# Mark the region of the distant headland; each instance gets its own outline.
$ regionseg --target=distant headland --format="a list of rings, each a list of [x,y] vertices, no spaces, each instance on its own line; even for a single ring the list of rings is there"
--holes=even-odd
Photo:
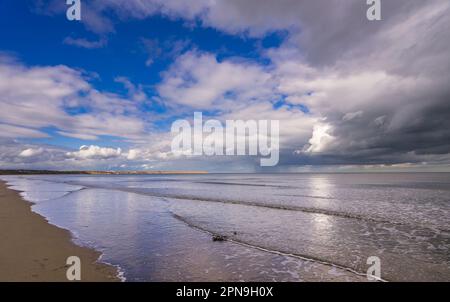
[[[12,169],[14,170],[0,170],[0,175],[29,175],[52,174],[71,174],[94,175],[156,175],[160,175],[159,174],[163,175],[178,174],[176,175],[185,174],[208,174],[208,171],[162,171],[164,170],[159,171],[155,170],[149,171],[94,171],[96,170],[90,171],[70,171],[48,170],[28,170],[16,169],[18,170]]]

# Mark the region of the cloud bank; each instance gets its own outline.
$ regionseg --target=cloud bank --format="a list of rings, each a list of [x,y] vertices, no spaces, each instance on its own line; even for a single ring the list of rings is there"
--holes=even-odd
[[[450,166],[450,57],[448,53],[450,37],[450,2],[441,0],[383,1],[382,22],[369,22],[365,19],[366,1],[304,1],[292,0],[270,1],[255,0],[179,1],[98,0],[86,3],[84,23],[87,29],[100,35],[115,33],[117,23],[161,16],[170,20],[183,20],[187,26],[214,29],[223,34],[259,39],[277,31],[287,34],[280,46],[260,49],[260,54],[268,63],[238,57],[219,59],[216,53],[188,48],[184,42],[182,49],[171,54],[173,61],[161,74],[161,80],[154,88],[154,98],[168,109],[159,119],[192,116],[194,111],[202,111],[217,119],[280,119],[281,141],[280,169],[326,165],[373,167],[386,165],[411,167],[432,166]],[[140,107],[148,98],[142,87],[118,76],[117,81],[125,85],[130,94],[124,96],[97,90],[84,73],[65,66],[26,66],[20,62],[3,59],[0,66],[0,136],[6,139],[23,138],[44,138],[50,134],[42,130],[52,126],[63,136],[95,141],[104,136],[112,136],[133,142],[126,150],[112,146],[106,149],[92,145],[79,150],[56,151],[27,146],[17,150],[13,158],[11,148],[4,151],[10,164],[41,158],[47,159],[55,152],[54,158],[83,162],[97,157],[110,162],[110,166],[157,167],[179,165],[182,159],[171,156],[168,149],[170,138],[166,128],[157,130],[155,124],[144,117]],[[35,7],[38,12],[49,14],[61,13],[62,7],[54,1],[39,1]],[[148,52],[147,64],[152,65],[154,57],[160,54],[161,45],[145,38],[142,42]],[[67,39],[66,43],[89,48],[104,46],[91,41]],[[203,159],[204,163],[211,166],[223,164],[228,159]],[[196,160],[183,158],[194,166],[199,164]]]

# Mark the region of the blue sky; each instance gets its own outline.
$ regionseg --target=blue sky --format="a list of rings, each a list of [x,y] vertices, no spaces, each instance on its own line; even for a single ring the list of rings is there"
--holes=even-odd
[[[262,48],[270,48],[279,46],[285,34],[281,31],[274,32],[258,38],[223,33],[212,28],[192,27],[182,20],[170,20],[158,15],[142,20],[131,20],[116,24],[113,33],[98,35],[84,26],[82,21],[68,21],[63,14],[49,16],[35,13],[32,1],[5,1],[0,13],[2,28],[12,28],[1,32],[0,47],[3,51],[11,54],[27,65],[63,65],[73,68],[95,73],[97,77],[90,81],[96,89],[126,96],[126,88],[115,80],[118,77],[126,77],[129,81],[143,86],[146,94],[150,97],[157,94],[152,87],[161,81],[161,74],[174,62],[175,56],[194,50],[214,53],[219,61],[236,57],[265,64],[268,59],[261,55]],[[30,140],[34,143],[52,144],[70,148],[77,148],[81,145],[90,143],[89,141],[70,138],[59,135],[53,126],[42,130],[52,137]],[[105,46],[91,49],[69,45],[63,41],[69,37],[96,41],[105,40]],[[143,114],[150,112],[162,113],[166,111],[163,105],[148,104],[141,109]],[[153,54],[146,48],[145,40],[151,40],[155,47],[161,47],[161,53]],[[100,146],[117,145],[111,138],[105,137],[95,144]],[[163,131],[169,129],[172,120],[170,118],[157,124]],[[171,55],[175,43],[184,43],[183,48]],[[80,114],[85,112],[86,108],[75,108],[70,114]],[[152,56],[152,63],[149,67],[145,62]],[[121,142],[120,146],[124,147],[128,144]]]
[[[445,125],[428,122],[428,115],[444,121],[447,111],[440,110],[448,93],[445,83],[448,78],[446,47],[449,4],[444,1],[400,1],[383,6],[384,20],[374,24],[365,19],[366,5],[350,0],[331,10],[327,1],[211,1],[110,0],[82,1],[82,21],[68,21],[65,15],[66,6],[63,0],[18,1],[6,0],[0,4],[1,103],[4,111],[0,116],[1,141],[0,168],[105,169],[202,169],[218,171],[260,171],[254,157],[226,158],[180,158],[170,153],[170,125],[176,118],[192,118],[195,111],[201,111],[207,117],[219,119],[275,119],[281,121],[280,164],[274,171],[430,170],[448,170],[447,134]],[[412,128],[422,140],[409,135]],[[431,99],[425,105],[423,98]]]
[[[142,40],[144,39],[155,40],[161,43],[168,42],[172,44],[178,41],[184,41],[188,44],[183,51],[195,49],[213,53],[217,55],[218,60],[234,57],[239,57],[257,61],[264,63],[265,59],[261,54],[261,48],[269,48],[279,46],[283,38],[283,31],[271,33],[262,37],[254,38],[243,35],[232,35],[218,31],[212,28],[194,27],[188,25],[182,20],[170,20],[158,15],[142,20],[129,20],[115,25],[115,32],[106,34],[104,39],[108,39],[107,46],[96,49],[90,49],[68,45],[62,42],[68,37],[96,41],[102,39],[102,35],[98,35],[85,28],[82,21],[68,21],[63,14],[49,16],[33,13],[32,1],[7,1],[2,3],[0,26],[11,30],[2,30],[1,35],[0,47],[5,51],[10,51],[18,55],[23,62],[32,65],[53,65],[62,64],[75,68],[81,68],[87,71],[93,71],[99,74],[102,80],[95,84],[101,89],[123,92],[123,87],[114,82],[114,78],[119,74],[128,78],[132,81],[146,85],[155,85],[161,80],[160,73],[168,68],[174,58],[167,54],[161,53],[150,67],[145,65],[149,55]],[[164,52],[170,52],[172,45],[168,45]]]

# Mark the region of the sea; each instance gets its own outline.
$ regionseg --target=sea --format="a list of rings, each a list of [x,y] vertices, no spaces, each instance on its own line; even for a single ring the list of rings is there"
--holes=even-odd
[[[117,266],[123,281],[366,281],[373,280],[373,266],[376,260],[378,272],[377,281],[450,281],[450,173],[302,174],[213,174],[191,175],[46,175],[0,176],[11,189],[18,190],[24,199],[33,203],[32,210],[46,218],[50,223],[70,231],[75,243],[95,249],[103,253],[99,261]]]

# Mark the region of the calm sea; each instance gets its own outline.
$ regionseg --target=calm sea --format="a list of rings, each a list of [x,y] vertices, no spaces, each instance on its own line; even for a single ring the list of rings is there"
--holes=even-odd
[[[70,230],[78,244],[95,248],[103,253],[101,260],[119,267],[127,281],[365,281],[368,257],[375,256],[381,260],[381,278],[390,281],[450,281],[450,173],[393,173],[387,174],[219,174],[197,175],[95,176],[60,175],[46,176],[0,176],[14,189],[22,191],[22,197],[36,204],[31,209],[47,218],[51,223]],[[212,241],[213,234],[227,236],[227,241]]]

